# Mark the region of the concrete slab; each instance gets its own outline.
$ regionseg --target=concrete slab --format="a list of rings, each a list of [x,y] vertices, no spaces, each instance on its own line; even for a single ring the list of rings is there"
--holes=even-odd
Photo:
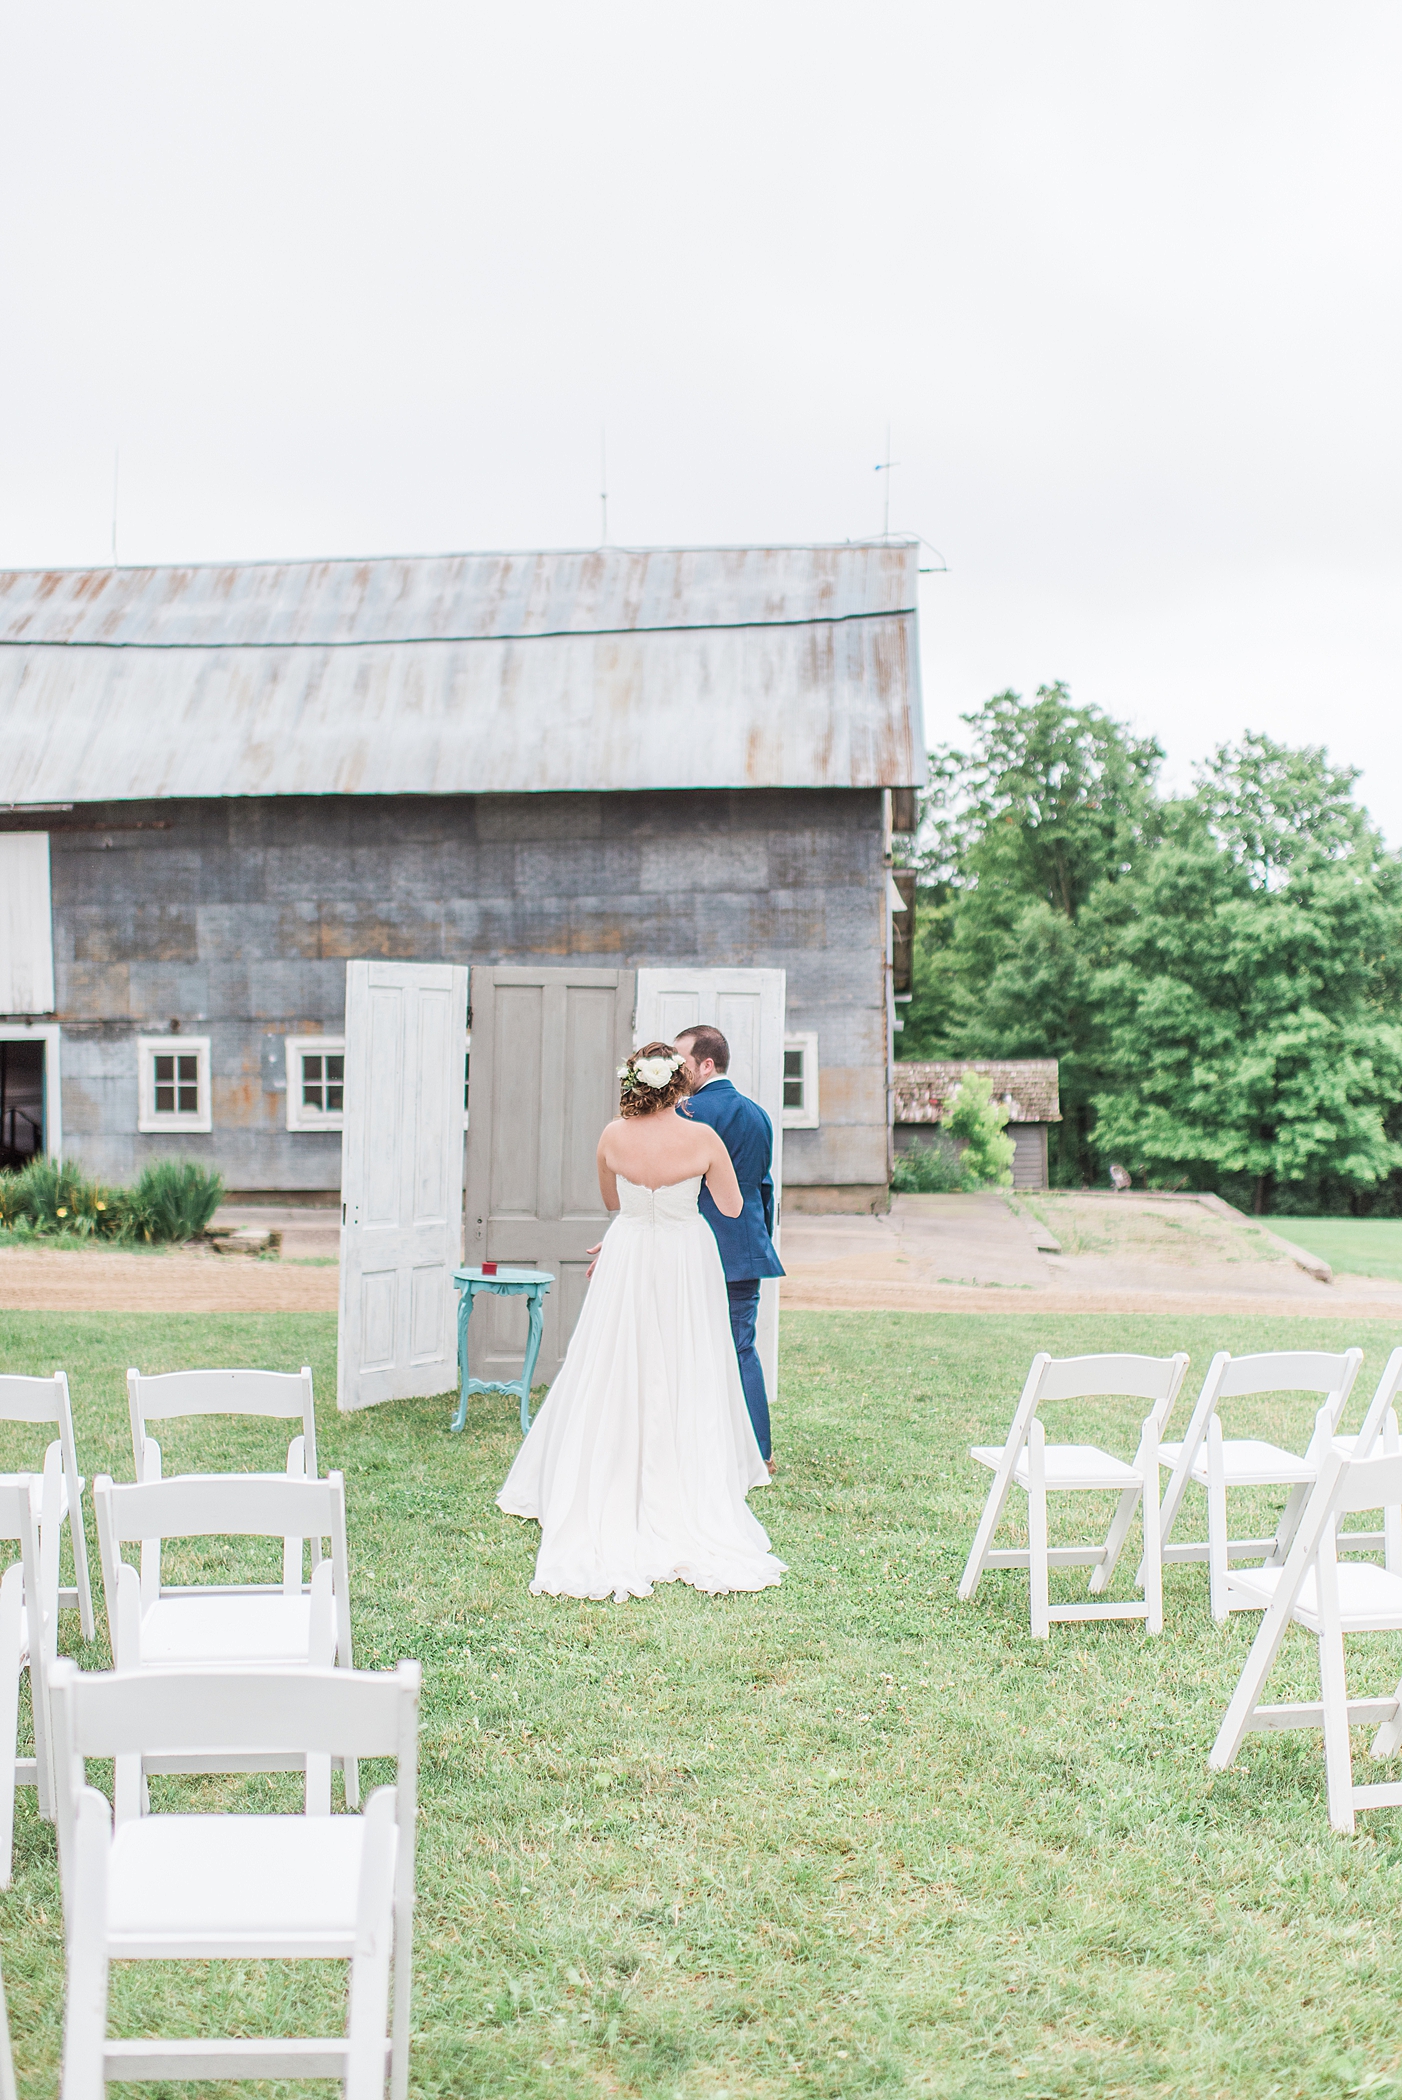
[[[338,1260],[340,1244],[340,1209],[311,1208],[304,1206],[256,1206],[239,1203],[222,1205],[211,1222],[214,1226],[261,1233],[276,1230],[282,1234],[281,1252],[284,1259]]]
[[[1053,1281],[1046,1257],[1039,1253],[1023,1221],[996,1192],[962,1196],[896,1195],[888,1213],[879,1217],[785,1217],[781,1252],[791,1283],[783,1302],[794,1303],[796,1288],[817,1289],[824,1283],[883,1282],[928,1288],[948,1284],[1016,1289],[1049,1287]]]

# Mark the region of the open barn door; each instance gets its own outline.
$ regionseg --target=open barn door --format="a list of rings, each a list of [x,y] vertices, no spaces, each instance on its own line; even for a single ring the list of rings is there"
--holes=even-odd
[[[774,1130],[775,1246],[779,1248],[782,1187],[782,1112],[786,982],[784,970],[743,968],[722,970],[644,968],[637,972],[635,1045],[655,1039],[672,1041],[683,1028],[704,1023],[719,1028],[731,1046],[730,1080],[768,1112]],[[778,1279],[763,1282],[756,1340],[771,1403],[778,1395]]]
[[[588,968],[498,966],[473,968],[466,1219],[469,1263],[487,1259],[546,1270],[557,1278],[547,1297],[537,1377],[553,1383],[584,1301],[589,1247],[600,1240],[609,1222],[598,1188],[596,1154],[600,1131],[618,1113],[617,1067],[632,1049],[633,971]],[[519,1378],[528,1322],[524,1301],[487,1296],[474,1311],[468,1340],[472,1374],[490,1380]]]
[[[450,1278],[461,1260],[464,1081],[468,969],[420,962],[354,961],[347,963],[345,1098],[342,1158],[342,1229],[338,1339],[338,1406],[345,1411],[392,1399],[445,1393],[457,1384],[455,1298]]]

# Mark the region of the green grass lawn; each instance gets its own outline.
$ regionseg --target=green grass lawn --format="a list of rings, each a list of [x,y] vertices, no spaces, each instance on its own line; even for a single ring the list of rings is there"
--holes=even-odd
[[[1402,1218],[1359,1219],[1343,1217],[1305,1218],[1288,1217],[1268,1221],[1281,1236],[1291,1240],[1328,1263],[1337,1272],[1402,1280]]]
[[[1353,1422],[1396,1334],[1383,1324],[856,1314],[786,1316],[777,1486],[754,1499],[791,1571],[778,1592],[715,1600],[675,1587],[623,1607],[529,1597],[535,1529],[497,1513],[492,1498],[515,1447],[510,1399],[478,1403],[467,1434],[448,1436],[446,1403],[412,1403],[338,1419],[332,1404],[334,1319],[318,1315],[182,1318],[0,1314],[0,1366],[71,1373],[85,1470],[130,1474],[122,1371],[203,1362],[315,1366],[323,1460],[347,1473],[357,1660],[371,1666],[416,1654],[426,1667],[413,2090],[422,2095],[628,2095],[737,2100],[751,2096],[1230,2095],[1234,2098],[1402,2093],[1402,1812],[1373,1812],[1352,1841],[1329,1834],[1318,1737],[1252,1737],[1237,1769],[1214,1780],[1204,1760],[1256,1622],[1211,1626],[1202,1570],[1169,1572],[1165,1637],[1151,1644],[1136,1625],[1058,1627],[1043,1645],[1028,1638],[1025,1576],[988,1576],[972,1607],[954,1595],[985,1481],[964,1455],[971,1440],[1000,1440],[1032,1350],[1192,1349],[1187,1404],[1214,1348],[1367,1346]],[[56,2091],[62,1988],[61,1919],[52,1834],[21,1797],[15,1886],[0,1901],[0,1943],[25,2096]],[[252,1963],[114,1971],[113,2017],[128,2032],[337,2019],[331,1982]],[[273,1431],[167,1436],[167,1467],[271,1462]],[[285,1780],[158,1782],[158,1801],[201,1787],[213,1798],[289,1799]],[[1399,1674],[1397,1642],[1355,1642],[1359,1686],[1390,1689]],[[1298,1639],[1268,1696],[1312,1685],[1313,1653]],[[1129,1411],[1109,1441],[1130,1444]]]

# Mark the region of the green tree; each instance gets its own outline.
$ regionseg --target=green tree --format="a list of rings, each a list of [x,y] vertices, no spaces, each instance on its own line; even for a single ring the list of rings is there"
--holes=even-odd
[[[1060,683],[1041,687],[1032,702],[1006,691],[963,720],[972,733],[966,749],[947,747],[933,753],[915,860],[920,870],[912,999],[905,1011],[901,1056],[1028,1056],[1060,1059],[1063,1121],[1053,1141],[1053,1176],[1078,1181],[1095,1173],[1091,1097],[1103,1081],[1099,1023],[1089,996],[1089,964],[1080,922],[1085,906],[1103,885],[1124,882],[1159,834],[1160,808],[1153,789],[1162,749],[1094,707],[1075,705]]]
[[[1224,1188],[1258,1207],[1365,1199],[1388,1185],[1402,1204],[1402,869],[1355,798],[1355,773],[1331,765],[1322,747],[1289,748],[1255,732],[1220,748],[1200,770],[1194,795],[1166,803],[1155,794],[1159,747],[1052,685],[1030,702],[1002,693],[969,718],[969,750],[935,752],[920,844],[915,983],[902,1055],[1057,1057],[1064,1119],[1052,1151],[1053,1178],[1064,1182],[1099,1175],[1113,1156],[1152,1175]]]
[[[1358,1189],[1375,1188],[1402,1160],[1402,1148],[1389,1133],[1389,1112],[1402,1094],[1402,1040],[1393,960],[1402,931],[1393,869],[1361,867],[1352,853],[1336,859],[1304,840],[1291,850],[1288,880],[1273,890],[1263,856],[1238,855],[1212,833],[1211,810],[1185,810],[1175,836],[1151,857],[1137,882],[1115,901],[1093,994],[1103,1022],[1105,1083],[1094,1096],[1097,1148],[1153,1175],[1182,1174],[1199,1185],[1246,1176],[1254,1209],[1264,1212],[1283,1190],[1329,1177]]]
[[[1254,888],[1278,888],[1301,857],[1376,863],[1382,843],[1366,812],[1352,798],[1358,769],[1333,767],[1323,746],[1287,747],[1260,733],[1248,732],[1239,745],[1223,744],[1198,772],[1196,799],[1213,835],[1246,871]]]

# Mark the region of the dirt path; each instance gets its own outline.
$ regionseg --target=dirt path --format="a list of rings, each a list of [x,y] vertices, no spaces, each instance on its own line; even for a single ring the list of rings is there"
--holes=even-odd
[[[1116,1201],[1071,1195],[1043,1196],[1011,1205],[996,1193],[954,1197],[896,1197],[886,1217],[790,1215],[784,1222],[782,1306],[789,1310],[902,1310],[1013,1314],[1240,1315],[1402,1319],[1402,1283],[1344,1275],[1326,1283],[1303,1271],[1276,1238],[1233,1213],[1179,1200],[1135,1196]],[[0,1248],[0,1309],[163,1312],[336,1311],[338,1267],[204,1253]],[[339,1236],[336,1216],[240,1212],[239,1221],[284,1229],[284,1253],[333,1254]]]
[[[339,1268],[209,1254],[0,1248],[0,1310],[214,1313],[232,1311],[336,1311]]]

